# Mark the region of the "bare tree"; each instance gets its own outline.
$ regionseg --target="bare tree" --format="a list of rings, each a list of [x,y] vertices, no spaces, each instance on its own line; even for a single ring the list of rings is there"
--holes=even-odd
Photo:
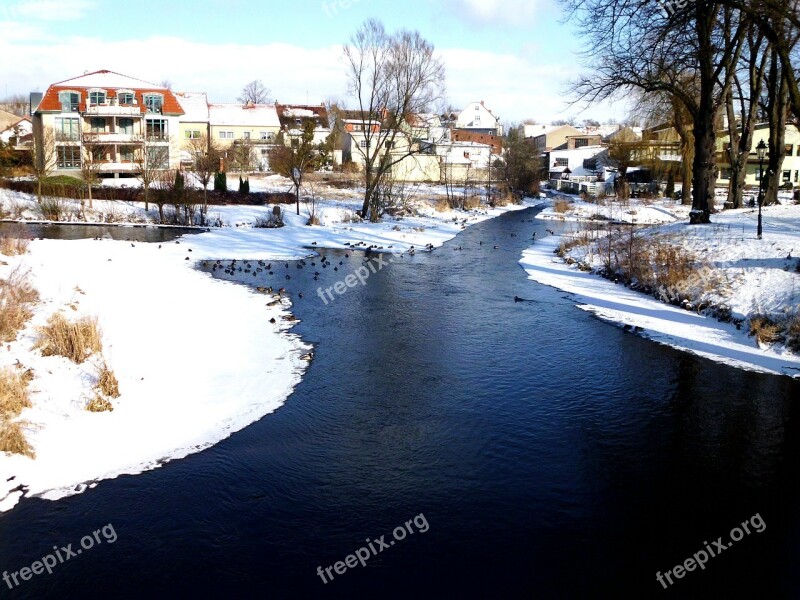
[[[169,169],[169,144],[150,143],[146,139],[144,144],[138,146],[135,152],[133,161],[136,166],[137,176],[142,185],[144,195],[145,211],[149,210],[149,194],[151,187],[158,184],[158,182],[163,180],[163,172]],[[163,213],[162,206],[159,204],[159,216],[161,221],[163,221]]]
[[[57,167],[58,161],[56,143],[56,133],[52,127],[42,126],[39,131],[35,132],[33,144],[31,148],[32,158],[32,168],[37,184],[37,201],[41,204],[42,196],[42,183]]]
[[[698,2],[677,4],[665,15],[658,3],[647,0],[561,0],[579,23],[600,33],[591,48],[584,53],[584,60],[593,72],[578,79],[572,89],[578,99],[590,102],[609,98],[637,88],[647,92],[665,92],[678,99],[691,115],[694,127],[693,202],[690,218],[691,223],[704,223],[710,220],[716,176],[716,138],[717,114],[724,104],[749,26],[749,19],[740,11],[716,2]],[[697,79],[696,93],[682,86],[688,75]]]
[[[93,208],[93,186],[99,183],[101,170],[103,165],[106,161],[106,156],[111,149],[109,146],[94,143],[96,135],[89,133],[84,133],[82,137],[83,139],[83,155],[81,161],[81,175],[87,188],[89,208]]]
[[[444,94],[445,71],[443,61],[434,54],[434,47],[415,31],[401,30],[391,35],[377,20],[369,20],[362,25],[344,48],[350,91],[356,102],[362,124],[365,149],[357,145],[356,150],[362,154],[365,166],[365,192],[361,216],[375,220],[381,218],[373,196],[383,177],[390,173],[393,166],[407,157],[423,151],[409,124],[416,116],[429,110]]]
[[[240,95],[236,100],[242,104],[266,104],[270,102],[270,91],[259,78],[246,84],[243,88]]]
[[[204,223],[207,212],[207,197],[208,185],[212,180],[215,172],[219,171],[220,165],[221,151],[214,139],[203,133],[199,138],[194,138],[189,140],[186,145],[187,150],[192,154],[193,160],[193,170],[195,175],[203,190],[203,196],[202,219]]]
[[[314,119],[306,119],[301,137],[295,144],[293,139],[289,146],[283,145],[277,145],[270,151],[269,164],[273,171],[292,180],[295,190],[298,216],[300,213],[300,206],[299,193],[305,174],[312,171],[318,166],[319,158],[319,153],[313,142],[315,127]]]

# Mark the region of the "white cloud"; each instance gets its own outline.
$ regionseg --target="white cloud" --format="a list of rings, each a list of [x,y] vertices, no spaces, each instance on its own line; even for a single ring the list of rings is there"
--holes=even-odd
[[[31,91],[44,91],[50,84],[95,70],[107,69],[152,82],[171,81],[176,91],[206,92],[211,102],[234,102],[244,84],[254,79],[262,79],[281,102],[320,102],[329,97],[346,97],[347,75],[341,56],[341,47],[306,48],[280,43],[256,45],[199,43],[171,37],[153,37],[145,39],[101,42],[93,38],[70,38],[47,44],[21,44],[0,36],[0,80],[8,85],[7,93],[27,93]],[[449,102],[458,107],[472,101],[482,100],[506,123],[532,117],[541,121],[561,118],[578,113],[578,109],[568,109],[563,94],[564,82],[575,76],[577,67],[537,63],[532,53],[509,54],[461,49],[440,50],[448,71],[447,88]],[[592,111],[579,117],[602,116],[613,113]]]

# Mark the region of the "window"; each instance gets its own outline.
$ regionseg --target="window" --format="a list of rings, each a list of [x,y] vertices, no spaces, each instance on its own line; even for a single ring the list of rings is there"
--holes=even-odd
[[[149,167],[154,168],[166,169],[169,165],[169,150],[167,146],[150,146],[146,148],[146,160]]]
[[[724,168],[720,170],[720,179],[726,180],[730,180],[731,174],[731,169],[729,168]]]
[[[592,171],[596,171],[597,169],[598,160],[595,156],[595,158],[585,159],[583,162],[583,168]]]
[[[96,118],[92,117],[90,121],[90,129],[91,133],[106,133],[106,120],[103,118]]]
[[[163,107],[163,95],[159,94],[144,94],[143,97],[147,112],[152,113],[161,114]]]
[[[299,139],[295,137],[291,139],[291,147],[297,149],[295,148],[299,148],[300,143]]]
[[[392,141],[386,141],[385,144],[385,148],[390,150],[394,148],[394,142]]]
[[[576,138],[575,141],[575,148],[588,147],[589,143],[589,140],[585,138]]]
[[[250,138],[251,136],[249,131],[245,132],[243,132],[243,139],[246,140],[250,140]]]
[[[368,148],[369,146],[369,144],[367,140],[361,140],[360,143],[360,147],[363,148]]]
[[[784,184],[785,183],[787,183],[791,182],[791,171],[783,171],[782,175]]]
[[[260,131],[259,134],[260,139],[263,140],[269,140],[269,135],[267,131]]]
[[[101,147],[97,147],[92,149],[90,153],[92,162],[102,162],[106,161],[107,156],[107,152],[105,148]]]
[[[56,118],[56,127],[55,125],[56,139],[59,141],[77,141],[79,136],[79,120],[76,118]]]
[[[786,144],[785,147],[785,152],[786,156],[792,156],[793,154],[794,148],[792,144]]]
[[[186,132],[185,130],[185,135],[186,139],[200,139],[201,137],[201,131],[199,130],[187,130]]]
[[[81,167],[80,146],[57,146],[57,167],[63,169],[77,169]]]
[[[794,181],[795,183],[800,182],[800,171],[796,170],[795,172]]]
[[[167,121],[164,119],[148,119],[146,122],[146,135],[148,140],[167,140]]]
[[[119,105],[133,105],[135,96],[133,92],[118,92],[117,96]]]
[[[120,118],[118,121],[118,133],[128,135],[133,135],[133,119],[127,118]]]
[[[119,150],[119,156],[121,162],[134,162],[135,150],[133,146],[121,146]]]
[[[106,103],[106,91],[89,91],[89,105],[98,105]]]
[[[558,167],[568,167],[569,161],[568,163],[568,158],[556,158],[555,161],[555,166]]]
[[[59,93],[59,100],[61,104],[61,108],[62,112],[77,112],[79,107],[80,97],[77,92],[64,91]]]
[[[463,152],[463,157],[466,159],[470,159],[470,152],[466,151]]]
[[[233,139],[234,137],[234,132],[232,131],[220,131],[219,134],[219,138],[222,139]]]

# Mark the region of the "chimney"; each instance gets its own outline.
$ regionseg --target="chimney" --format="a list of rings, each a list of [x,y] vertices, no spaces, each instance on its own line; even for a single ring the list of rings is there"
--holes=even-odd
[[[480,101],[481,106],[485,107],[485,105],[483,100]]]

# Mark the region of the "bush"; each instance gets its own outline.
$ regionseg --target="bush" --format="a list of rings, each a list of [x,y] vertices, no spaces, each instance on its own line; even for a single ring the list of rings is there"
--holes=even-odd
[[[28,375],[19,372],[18,370],[10,368],[2,368],[0,371],[0,416],[7,418],[17,416],[21,413],[23,409],[30,406],[27,387],[30,379]]]
[[[248,195],[250,192],[249,179],[243,180],[241,176],[239,176],[239,194],[244,195]]]
[[[770,317],[765,315],[758,315],[750,318],[750,328],[749,335],[756,338],[757,341],[762,344],[772,344],[785,340],[783,333],[784,328]]]
[[[14,421],[4,418],[0,418],[0,452],[23,455],[31,458],[35,458],[35,453],[25,437],[22,427],[29,424],[26,422]]]
[[[36,207],[36,209],[42,219],[50,221],[61,221],[64,219],[66,212],[65,202],[61,197],[51,196],[43,196],[40,203]]]
[[[30,282],[29,273],[17,267],[6,280],[0,280],[0,341],[7,342],[13,341],[31,316],[30,306],[38,300],[38,294]]]
[[[19,224],[11,224],[0,236],[0,252],[5,255],[9,256],[20,255],[27,253],[31,236],[26,226]]]
[[[103,397],[99,395],[95,395],[88,401],[85,407],[87,411],[94,412],[108,412],[113,411],[113,405],[108,399]]]
[[[227,176],[225,172],[217,172],[214,176],[214,191],[221,193],[227,193],[228,190],[227,185]]]
[[[102,349],[101,335],[98,327],[96,318],[84,317],[74,322],[69,321],[62,313],[58,312],[51,316],[47,325],[39,329],[40,337],[33,348],[41,349],[43,356],[63,356],[78,364],[84,362],[88,357]]]
[[[568,201],[559,198],[554,201],[553,208],[556,213],[563,214],[569,211],[570,207],[570,203]]]
[[[95,388],[99,393],[108,398],[117,398],[120,396],[118,380],[112,370],[108,366],[104,359],[96,366],[98,380]]]

